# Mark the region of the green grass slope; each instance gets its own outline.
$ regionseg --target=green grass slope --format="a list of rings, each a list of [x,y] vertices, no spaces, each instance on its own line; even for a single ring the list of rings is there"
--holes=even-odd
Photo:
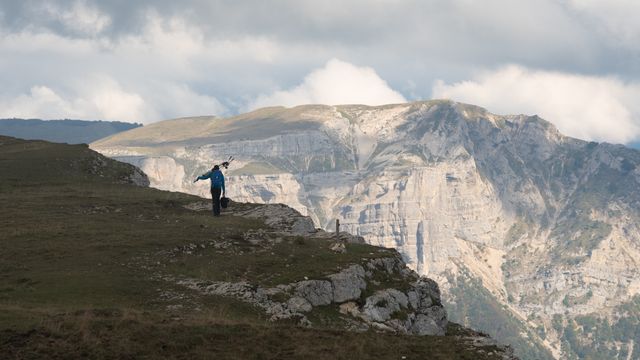
[[[315,129],[319,127],[320,120],[306,117],[305,113],[311,111],[324,111],[330,107],[322,105],[305,105],[292,108],[276,107],[261,108],[244,114],[226,118],[220,118],[209,116],[190,117],[165,120],[100,139],[90,145],[96,149],[117,146],[160,147],[170,145],[182,144],[190,146],[208,144],[224,141],[247,139],[263,139],[281,134],[285,130],[289,132],[293,131]]]
[[[196,276],[201,279],[249,282],[253,284],[275,284],[301,280],[303,276],[319,278],[344,265],[376,257],[394,255],[393,251],[367,245],[349,244],[347,254],[332,253],[326,240],[294,237],[285,239],[266,252],[246,239],[245,233],[267,228],[262,220],[229,215],[214,219],[208,212],[189,210],[184,206],[203,199],[180,193],[172,193],[134,185],[131,180],[137,170],[131,166],[108,159],[81,145],[67,145],[0,137],[0,358],[119,358],[298,359],[418,358],[441,359],[481,359],[502,358],[495,347],[473,347],[467,339],[478,334],[452,324],[446,337],[416,337],[372,332],[348,332],[339,326],[337,308],[320,308],[310,315],[318,326],[303,328],[287,322],[270,322],[260,310],[231,298],[204,295],[165,280],[167,276]],[[255,206],[250,204],[231,204],[238,208]]]

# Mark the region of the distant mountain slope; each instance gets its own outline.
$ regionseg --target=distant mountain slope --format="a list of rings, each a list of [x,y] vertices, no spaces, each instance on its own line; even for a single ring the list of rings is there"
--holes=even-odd
[[[12,136],[23,139],[32,140],[43,140],[55,142],[74,144],[89,143],[108,136],[142,126],[141,124],[137,124],[113,121],[107,121],[63,120],[51,120],[27,119],[0,119],[0,135]]]
[[[640,324],[640,190],[640,152],[623,146],[583,141],[564,136],[550,123],[536,116],[492,114],[480,107],[448,101],[430,101],[372,107],[360,105],[279,107],[268,108],[226,119],[201,119],[198,127],[183,126],[189,118],[162,122],[116,135],[90,145],[101,153],[140,166],[149,177],[152,187],[208,195],[207,184],[193,184],[194,177],[231,154],[237,158],[228,172],[227,191],[232,198],[244,201],[287,204],[312,217],[318,226],[329,228],[338,217],[346,230],[364,237],[369,243],[398,249],[410,267],[439,281],[452,318],[488,332],[500,340],[513,344],[524,359],[555,358],[571,357],[626,359],[628,354],[640,357],[640,339],[627,330]],[[596,330],[589,324],[608,324],[609,332]],[[158,139],[157,131],[173,136]]]

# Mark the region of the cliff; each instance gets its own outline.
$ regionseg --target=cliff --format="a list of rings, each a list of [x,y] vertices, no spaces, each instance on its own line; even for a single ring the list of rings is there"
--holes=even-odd
[[[367,243],[397,249],[410,268],[437,281],[442,287],[444,302],[452,318],[481,329],[514,346],[524,358],[583,356],[625,358],[634,349],[633,335],[602,335],[587,324],[598,322],[615,329],[626,328],[625,321],[637,319],[635,300],[639,287],[640,232],[638,227],[640,186],[640,152],[619,145],[591,143],[563,136],[550,123],[536,116],[492,114],[479,107],[445,101],[431,101],[373,107],[355,105],[333,106],[312,105],[293,108],[268,108],[226,119],[204,117],[170,120],[103,139],[90,146],[101,153],[139,166],[149,175],[152,186],[207,196],[206,185],[192,185],[190,179],[231,154],[237,159],[228,173],[229,195],[238,201],[286,204],[311,217],[318,227],[329,228],[337,217],[348,231],[364,238]],[[475,304],[473,308],[460,304]]]

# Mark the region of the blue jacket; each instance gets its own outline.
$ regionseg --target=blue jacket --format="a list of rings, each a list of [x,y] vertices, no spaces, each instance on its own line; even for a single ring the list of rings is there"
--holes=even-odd
[[[223,192],[226,192],[225,187],[225,183],[224,176],[220,170],[216,170],[214,171],[210,171],[202,175],[197,178],[199,180],[203,180],[210,179],[211,181],[211,187],[212,189],[217,188],[221,188]]]

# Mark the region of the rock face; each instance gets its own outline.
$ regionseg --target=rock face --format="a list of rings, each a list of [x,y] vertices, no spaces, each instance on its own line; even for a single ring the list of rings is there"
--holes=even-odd
[[[266,288],[251,285],[245,282],[232,283],[228,282],[202,282],[195,279],[164,279],[210,295],[227,296],[236,298],[261,308],[274,320],[297,318],[301,324],[312,325],[305,315],[316,307],[337,304],[343,313],[351,316],[354,323],[358,324],[357,329],[362,330],[370,328],[420,336],[429,335],[445,336],[448,323],[446,312],[441,302],[438,286],[433,280],[419,276],[414,272],[406,268],[400,256],[369,260],[365,266],[370,270],[365,272],[363,266],[356,264],[349,266],[337,273],[328,275],[329,280],[313,279]],[[397,284],[409,285],[408,289],[402,291],[395,288],[388,288],[374,279],[381,273],[394,278]],[[363,292],[369,288],[380,288],[368,296]]]
[[[373,295],[367,298],[363,310],[364,316],[373,321],[382,322],[390,319],[392,314],[399,311],[403,308],[408,308],[408,299],[405,294],[395,289],[386,289],[378,291]]]
[[[312,306],[329,305],[333,300],[333,291],[331,282],[323,280],[308,280],[297,283],[295,286],[295,296],[306,299]]]
[[[182,188],[182,183],[185,176],[184,167],[177,164],[173,158],[165,156],[161,157],[138,157],[126,158],[127,162],[135,166],[147,174],[151,186],[164,190],[173,191],[180,191]]]
[[[526,358],[584,356],[605,357],[588,349],[606,349],[606,358],[624,358],[635,346],[633,335],[597,335],[589,324],[594,321],[623,327],[626,320],[639,318],[640,310],[634,305],[640,290],[640,197],[640,152],[617,145],[591,143],[562,136],[551,124],[535,116],[497,116],[477,107],[440,100],[374,107],[360,106],[304,106],[291,109],[269,108],[227,119],[201,118],[171,120],[126,132],[92,144],[93,148],[109,156],[136,164],[149,160],[156,175],[149,175],[153,186],[208,196],[207,184],[192,184],[193,178],[232,154],[237,159],[228,173],[228,194],[236,201],[284,203],[311,217],[317,226],[331,230],[334,220],[339,217],[343,228],[375,245],[397,248],[410,268],[439,282],[452,318],[483,330],[502,341],[510,343]],[[429,329],[428,321],[418,320],[421,329]],[[416,301],[417,294],[407,294],[407,302]],[[460,304],[475,304],[475,309]],[[175,178],[184,171],[182,180]]]
[[[358,265],[354,265],[338,273],[329,276],[331,283],[333,297],[333,301],[336,302],[341,303],[352,300],[356,300],[360,298],[362,291],[366,289],[365,272],[362,266]]]
[[[305,278],[300,281],[268,287],[254,285],[247,282],[204,281],[192,278],[161,277],[161,279],[210,295],[233,297],[261,308],[270,316],[271,320],[296,319],[303,325],[313,325],[306,315],[317,307],[338,306],[342,314],[351,315],[348,328],[354,330],[375,329],[413,335],[445,335],[448,324],[446,313],[441,301],[439,288],[435,281],[419,275],[407,267],[399,252],[370,247],[370,256],[382,251],[377,257],[363,258],[355,257],[355,263],[345,265],[336,273],[326,273],[314,279]],[[295,210],[280,204],[252,205],[248,204],[232,204],[225,214],[264,221],[269,227],[255,232],[249,231],[243,236],[249,242],[264,249],[279,243],[286,237],[294,236],[298,239],[319,242],[328,247],[332,243],[341,244],[344,253],[348,253],[346,244],[358,244],[360,239],[341,232],[338,237],[321,229],[309,229],[299,224],[311,223],[310,219],[301,215]],[[197,202],[184,206],[193,211],[209,211],[209,203]],[[199,247],[195,244],[190,244],[181,249],[176,247],[175,251],[191,254]],[[218,244],[224,248],[230,244]],[[306,228],[301,233],[300,228]]]

